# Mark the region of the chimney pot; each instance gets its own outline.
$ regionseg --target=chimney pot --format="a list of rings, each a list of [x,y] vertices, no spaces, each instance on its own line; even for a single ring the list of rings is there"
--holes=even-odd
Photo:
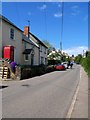
[[[29,38],[29,26],[25,26],[24,29],[24,35],[28,36]]]

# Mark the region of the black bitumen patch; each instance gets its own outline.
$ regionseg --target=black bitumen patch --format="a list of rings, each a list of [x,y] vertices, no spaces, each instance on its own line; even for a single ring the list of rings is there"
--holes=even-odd
[[[26,87],[30,87],[30,85],[28,84],[23,84],[22,86]]]
[[[0,86],[0,89],[7,88],[9,86],[2,86],[4,85]]]

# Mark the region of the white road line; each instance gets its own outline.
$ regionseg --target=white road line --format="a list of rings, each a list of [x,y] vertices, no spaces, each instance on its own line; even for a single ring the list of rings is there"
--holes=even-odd
[[[66,120],[67,118],[69,120],[71,117],[75,104],[77,97],[77,95],[79,91],[79,87],[80,81],[79,81],[76,91],[72,100],[72,102],[70,106],[69,110],[66,116]],[[83,68],[80,68],[80,79],[81,81],[82,70],[81,69]]]

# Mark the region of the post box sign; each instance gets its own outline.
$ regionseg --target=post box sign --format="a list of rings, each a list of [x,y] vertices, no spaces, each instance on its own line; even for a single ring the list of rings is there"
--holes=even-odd
[[[14,46],[4,46],[3,49],[3,58],[6,58],[12,60],[10,61],[14,61]]]

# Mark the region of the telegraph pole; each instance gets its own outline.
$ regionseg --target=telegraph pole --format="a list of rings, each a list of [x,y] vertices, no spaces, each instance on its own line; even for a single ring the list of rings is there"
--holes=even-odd
[[[60,48],[62,54],[62,45],[63,33],[63,19],[64,7],[64,2],[62,0],[62,15],[61,28],[61,35]]]
[[[63,61],[62,50],[62,45],[63,33],[63,19],[64,7],[64,2],[62,0],[62,15],[61,28],[61,37],[60,44],[61,56],[61,61]]]

